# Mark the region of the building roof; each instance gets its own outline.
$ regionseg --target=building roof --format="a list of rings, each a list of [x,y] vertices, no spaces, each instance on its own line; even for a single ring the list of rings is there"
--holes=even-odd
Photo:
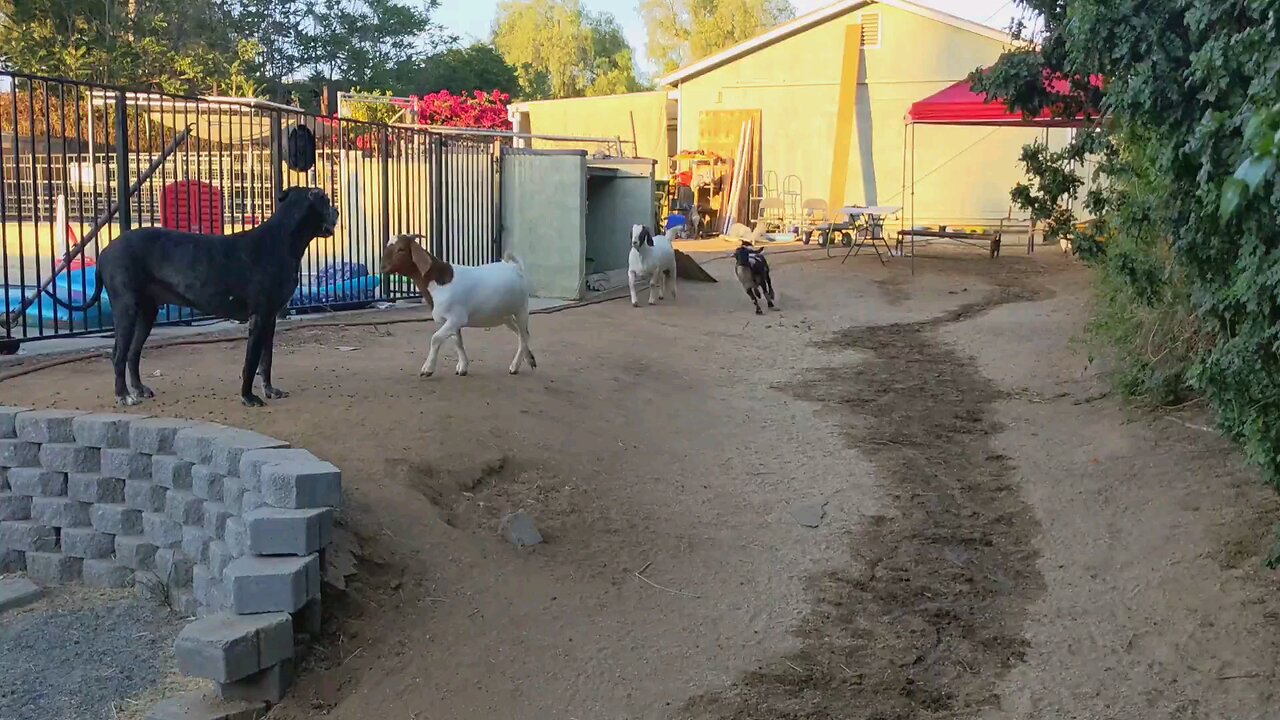
[[[843,15],[863,9],[876,4],[892,7],[1005,43],[1011,42],[1008,32],[968,20],[906,0],[839,0],[834,3],[796,18],[753,38],[702,59],[660,78],[660,85],[673,85],[698,76],[732,61]]]

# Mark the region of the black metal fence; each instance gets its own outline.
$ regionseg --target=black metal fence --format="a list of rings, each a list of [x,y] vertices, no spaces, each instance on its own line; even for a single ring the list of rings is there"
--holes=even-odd
[[[501,254],[501,161],[504,139],[444,135],[423,129],[322,117],[277,104],[251,100],[183,97],[0,71],[0,284],[0,340],[15,342],[102,332],[112,328],[109,297],[86,311],[73,310],[94,292],[94,259],[111,240],[132,228],[156,226],[214,234],[244,231],[269,218],[281,189],[301,185],[324,188],[342,213],[334,236],[315,240],[303,260],[298,290],[289,305],[294,312],[356,308],[417,293],[410,282],[378,275],[381,249],[392,234],[403,232],[427,235],[432,252],[451,263],[476,264],[498,260]],[[287,132],[296,125],[310,128],[316,139],[316,165],[303,174],[284,163]],[[189,323],[200,318],[190,309],[168,306],[161,310],[160,323]]]

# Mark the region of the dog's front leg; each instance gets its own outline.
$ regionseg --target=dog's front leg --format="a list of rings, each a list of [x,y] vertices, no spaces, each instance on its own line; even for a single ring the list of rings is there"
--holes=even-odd
[[[258,371],[262,379],[264,394],[267,399],[279,399],[288,397],[289,393],[272,386],[272,367],[274,335],[277,319],[274,315],[267,320],[264,315],[263,323],[264,327],[263,331],[264,335],[262,353]]]
[[[262,399],[253,393],[253,386],[259,365],[262,358],[265,337],[263,320],[271,314],[255,314],[251,319],[248,338],[246,345],[246,355],[242,375],[241,397],[244,404],[249,407],[260,407],[266,405]]]

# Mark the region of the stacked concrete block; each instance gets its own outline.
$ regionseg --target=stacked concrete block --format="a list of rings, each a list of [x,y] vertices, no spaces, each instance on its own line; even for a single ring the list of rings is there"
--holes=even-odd
[[[79,583],[100,588],[135,587],[169,603],[178,612],[201,617],[179,639],[177,649],[182,670],[217,682],[214,702],[259,709],[280,700],[293,678],[293,624],[314,636],[319,617],[321,556],[332,535],[334,511],[342,499],[340,470],[309,452],[257,433],[216,424],[134,415],[0,407],[0,573],[23,569],[39,584]]]

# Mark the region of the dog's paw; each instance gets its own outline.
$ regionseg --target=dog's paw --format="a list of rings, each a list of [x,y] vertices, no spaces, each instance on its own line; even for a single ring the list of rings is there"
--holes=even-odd
[[[266,405],[265,401],[261,398],[252,394],[242,396],[242,403],[247,407],[262,407]]]
[[[281,399],[289,397],[290,393],[287,392],[274,387],[269,387],[264,389],[264,394],[267,399]]]

